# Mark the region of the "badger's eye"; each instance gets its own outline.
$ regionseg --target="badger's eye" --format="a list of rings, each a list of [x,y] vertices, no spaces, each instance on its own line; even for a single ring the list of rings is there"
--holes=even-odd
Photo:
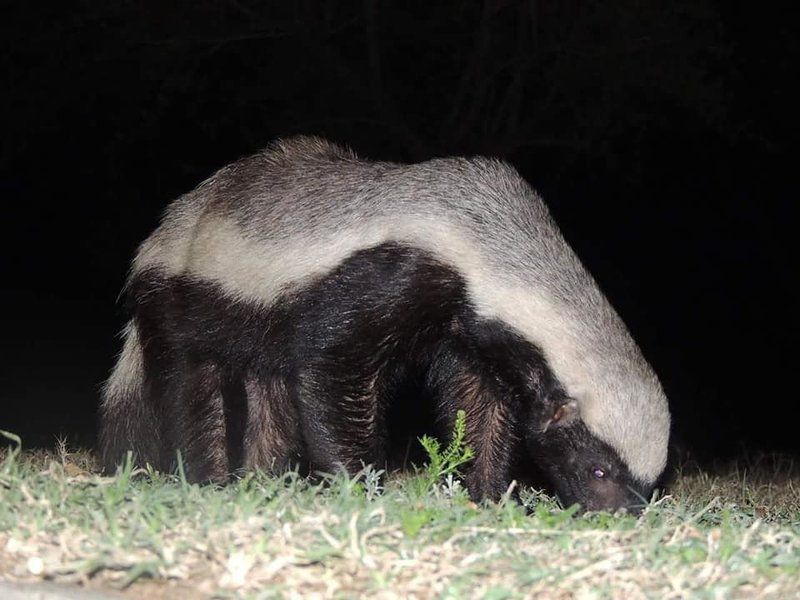
[[[564,405],[560,405],[553,415],[551,420],[553,423],[557,423],[559,421],[563,418],[565,414],[565,410]]]
[[[593,467],[591,471],[592,476],[596,479],[600,480],[606,477],[606,472],[604,469],[597,467]]]

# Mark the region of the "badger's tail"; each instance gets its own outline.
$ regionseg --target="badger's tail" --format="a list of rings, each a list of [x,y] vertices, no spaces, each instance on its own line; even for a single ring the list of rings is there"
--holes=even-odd
[[[157,419],[152,405],[145,397],[145,376],[143,352],[136,322],[132,319],[123,330],[124,347],[113,370],[103,389],[103,396],[100,409],[100,428],[99,443],[100,459],[103,470],[109,474],[113,474],[117,466],[125,462],[127,453],[132,451],[135,464],[140,465],[149,464],[157,465],[157,438],[159,431]]]

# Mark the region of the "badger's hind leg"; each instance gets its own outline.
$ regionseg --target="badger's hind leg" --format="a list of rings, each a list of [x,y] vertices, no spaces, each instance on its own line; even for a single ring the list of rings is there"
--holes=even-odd
[[[276,374],[261,374],[251,370],[243,379],[241,391],[246,399],[246,419],[242,452],[243,467],[248,470],[255,469],[278,474],[294,468],[306,468],[299,417],[292,402],[285,378]]]
[[[190,359],[177,349],[171,348],[167,350],[152,340],[146,347],[145,354],[146,376],[146,393],[142,400],[144,405],[150,406],[158,418],[153,428],[147,433],[157,441],[157,449],[154,456],[146,461],[159,471],[174,472],[181,468],[189,482],[224,481],[230,472],[225,433],[226,429],[225,407],[222,390],[223,379],[220,367],[212,361]]]
[[[242,430],[244,398],[231,392],[229,366],[207,347],[208,329],[187,300],[187,284],[180,281],[168,281],[153,276],[140,278],[134,282],[132,291],[142,344],[145,391],[142,401],[152,408],[157,417],[157,425],[150,434],[157,439],[158,457],[152,464],[157,470],[173,472],[180,466],[190,482],[225,481],[237,465],[232,463],[240,462],[241,452],[228,443],[228,431],[233,427]]]
[[[209,360],[201,362],[190,362],[184,367],[186,371],[181,375],[182,381],[177,384],[178,394],[174,401],[180,406],[174,406],[173,419],[168,425],[176,442],[170,445],[181,452],[185,474],[188,480],[194,482],[224,482],[232,471],[231,459],[236,461],[240,454],[235,442],[229,439],[227,432],[240,416],[241,409],[237,398],[224,395],[223,390],[223,376],[220,366]],[[233,409],[227,407],[232,402],[236,404]]]
[[[132,320],[125,329],[123,350],[105,388],[100,410],[100,457],[104,472],[113,474],[117,466],[123,463],[130,451],[137,466],[150,465],[158,470],[173,471],[177,465],[177,457],[180,450],[187,477],[192,481],[223,480],[230,471],[226,441],[226,426],[220,367],[209,361],[201,362],[187,360],[177,349],[162,345],[161,340],[150,337],[143,341],[138,320]]]
[[[159,420],[153,405],[149,402],[145,377],[143,351],[138,328],[135,320],[131,320],[123,331],[124,346],[116,364],[102,392],[103,398],[100,406],[99,457],[103,472],[113,474],[118,466],[125,462],[128,452],[132,452],[134,463],[142,466],[149,463],[155,466],[159,461]]]

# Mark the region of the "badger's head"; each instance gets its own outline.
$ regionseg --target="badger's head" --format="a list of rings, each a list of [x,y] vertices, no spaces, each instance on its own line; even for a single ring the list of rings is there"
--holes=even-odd
[[[656,376],[638,349],[631,343],[625,356],[584,352],[581,361],[563,352],[553,362],[535,346],[503,325],[496,322],[481,327],[476,336],[483,351],[482,362],[491,366],[487,380],[499,386],[500,394],[516,399],[520,408],[517,433],[524,444],[517,456],[520,469],[516,475],[521,479],[550,488],[566,507],[578,503],[583,510],[605,510],[613,512],[622,507],[633,513],[647,504],[666,466],[670,419],[666,397]]]
[[[544,414],[531,422],[526,434],[527,449],[536,467],[551,485],[556,494],[566,507],[577,503],[585,510],[601,510],[614,511],[623,508],[635,514],[648,502],[663,469],[663,465],[654,469],[645,477],[633,472],[629,464],[613,446],[590,431],[581,415],[579,404],[576,400],[556,394],[555,402],[547,402]],[[646,447],[642,451],[666,455],[666,448]],[[663,445],[662,439],[651,439],[649,445]],[[653,438],[662,438],[660,430]]]
[[[647,390],[637,385],[639,394],[654,393],[654,398],[638,398],[627,403],[627,411],[619,409],[624,403],[600,405],[614,410],[594,415],[593,404],[570,398],[557,383],[534,410],[525,430],[527,450],[532,460],[551,485],[562,503],[567,506],[577,503],[585,510],[615,510],[623,508],[635,513],[647,504],[666,466],[669,431],[669,413],[660,386],[653,376]],[[616,394],[624,393],[617,385]]]
[[[499,395],[514,399],[510,404],[519,407],[516,422],[517,439],[524,444],[516,456],[519,469],[515,476],[552,489],[566,507],[578,503],[583,510],[615,510],[623,508],[633,512],[647,504],[666,467],[670,427],[670,416],[666,397],[656,375],[632,340],[623,332],[616,338],[625,341],[624,351],[570,353],[566,350],[578,346],[562,344],[559,352],[545,352],[499,320],[480,322],[477,328],[469,331],[481,353],[479,357],[486,370],[486,381]]]

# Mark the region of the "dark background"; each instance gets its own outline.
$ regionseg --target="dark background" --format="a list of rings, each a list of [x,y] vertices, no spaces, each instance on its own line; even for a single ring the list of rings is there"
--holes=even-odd
[[[723,458],[762,450],[798,453],[794,344],[796,325],[794,222],[788,217],[795,203],[798,38],[786,14],[762,5],[694,0],[549,1],[252,1],[139,2],[107,0],[49,4],[34,2],[3,3],[0,31],[0,196],[2,200],[0,383],[0,428],[20,433],[27,445],[51,444],[58,433],[78,444],[93,443],[99,386],[112,365],[124,316],[116,300],[136,245],[153,229],[164,206],[229,161],[259,149],[277,136],[314,132],[348,144],[365,157],[411,161],[449,154],[487,154],[508,158],[544,196],[567,237],[624,318],[661,377],[673,405],[676,441],[699,458]]]

